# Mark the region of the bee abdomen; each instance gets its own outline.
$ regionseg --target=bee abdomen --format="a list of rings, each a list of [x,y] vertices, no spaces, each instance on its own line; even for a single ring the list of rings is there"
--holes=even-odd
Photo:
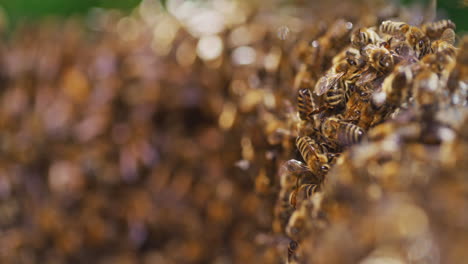
[[[389,20],[382,22],[382,23],[379,28],[379,30],[383,33],[393,35],[395,35],[403,33],[403,34],[407,32],[409,29],[409,25],[403,22],[395,22]]]
[[[346,100],[345,97],[344,90],[340,88],[336,88],[328,91],[327,91],[325,100],[330,107],[333,108],[335,108],[344,105]]]
[[[308,165],[312,159],[315,152],[315,148],[313,147],[314,143],[314,141],[309,137],[307,136],[303,136],[305,137],[299,137],[296,141],[296,145],[303,158],[306,162]]]
[[[298,92],[298,99],[297,97],[298,109],[299,115],[302,120],[308,120],[309,118],[309,113],[311,113],[313,109],[312,110],[313,107],[312,96],[309,89],[300,89]]]
[[[445,19],[446,20],[442,20],[430,23],[425,24],[422,28],[424,32],[429,38],[434,39],[438,38],[446,29],[450,28],[454,30],[455,30],[456,26],[455,25],[451,20]]]
[[[342,128],[338,133],[338,140],[344,145],[350,145],[358,143],[364,136],[365,134],[364,130],[360,127],[351,123],[344,123],[340,125],[342,126]]]

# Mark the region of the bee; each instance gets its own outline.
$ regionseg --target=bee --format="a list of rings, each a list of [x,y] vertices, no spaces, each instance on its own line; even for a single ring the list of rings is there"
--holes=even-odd
[[[360,50],[359,50],[355,48],[348,48],[345,52],[345,59],[350,67],[351,71],[352,70],[360,69],[364,67],[366,62],[365,63],[365,58],[361,55]]]
[[[425,34],[427,36],[432,40],[440,38],[440,37],[445,30],[449,29],[456,30],[456,25],[450,20],[447,19],[438,21],[435,22],[427,23],[422,26],[422,30]]]
[[[375,30],[370,28],[361,28],[357,30],[356,30],[351,37],[351,44],[356,48],[360,49],[364,47],[369,44],[374,44],[376,45],[382,40]]]
[[[323,145],[320,145],[314,140],[308,136],[299,136],[296,141],[296,145],[304,160],[310,170],[315,174],[321,176],[325,175],[329,171],[330,167],[328,157],[326,154],[326,150]]]
[[[318,97],[317,99],[320,107],[313,112],[315,113],[320,112],[327,109],[341,109],[345,106],[346,98],[346,87],[344,82],[337,77],[337,75],[332,75],[328,74],[320,79],[315,88],[314,92]],[[343,76],[342,74],[338,76]]]
[[[448,78],[448,87],[451,97],[452,103],[456,104],[460,103],[464,104],[467,101],[465,89],[461,89],[468,81],[468,36],[464,36],[461,40],[459,46],[459,51],[456,59],[456,63]]]
[[[388,20],[382,22],[378,30],[382,33],[395,36],[402,35],[406,34],[409,31],[410,27],[407,23],[401,22],[397,22]]]
[[[397,22],[386,20],[380,25],[379,29],[382,33],[391,35],[397,38],[404,40],[412,47],[415,52],[417,58],[419,59],[421,58],[430,51],[430,39],[426,36],[422,30],[417,27],[411,26],[403,22]]]
[[[290,217],[294,211],[296,205],[295,196],[295,192],[301,178],[305,178],[310,179],[315,177],[307,166],[301,162],[293,159],[291,159],[281,166],[279,174],[280,176],[280,187],[281,187],[278,198],[275,208],[275,228],[277,231],[284,230],[288,222]]]
[[[374,118],[375,110],[372,106],[370,99],[371,99],[371,92],[363,90],[359,92],[354,93],[350,99],[347,104],[347,110],[344,116],[344,120],[348,120],[356,124],[361,128],[366,129],[370,127]]]
[[[370,67],[374,69],[378,72],[385,73],[389,72],[393,69],[394,65],[394,62],[392,54],[385,48],[384,47],[380,47],[376,45],[371,44],[365,47],[364,49],[364,53]]]
[[[414,49],[416,57],[420,59],[430,51],[430,41],[429,39],[419,28],[415,27],[410,27],[410,29],[406,34],[406,40],[410,46]]]
[[[365,134],[364,130],[360,127],[351,123],[347,122],[335,117],[330,117],[325,119],[322,123],[320,128],[321,132],[326,138],[339,144],[344,146],[348,146],[359,142],[363,138]]]
[[[305,88],[304,89],[300,89],[298,92],[297,102],[297,106],[300,118],[303,120],[311,120],[311,115],[314,111],[312,94],[309,89]]]
[[[441,35],[440,39],[434,41],[431,45],[431,52],[434,53],[441,52],[445,52],[450,55],[454,57],[456,56],[456,48],[454,47],[455,39],[455,33],[453,29],[449,28],[446,28]]]
[[[429,108],[433,108],[437,107],[438,100],[439,102],[440,93],[439,88],[439,79],[436,73],[432,72],[432,71],[428,69],[421,72],[416,76],[414,80],[413,91],[416,103],[420,108],[424,108],[426,110]]]
[[[408,92],[413,79],[413,74],[410,66],[400,66],[393,71],[384,81],[382,85],[382,92],[374,94],[372,100],[375,105],[380,106],[384,103],[391,108],[394,108],[398,105],[402,104],[409,97]]]
[[[320,185],[317,183],[305,183],[298,186],[298,187],[295,192],[295,199],[296,205],[299,204],[308,199],[315,193],[320,190]]]
[[[313,205],[311,201],[307,200],[306,199],[296,211],[294,211],[289,220],[288,224],[286,228],[286,234],[292,239],[296,241],[300,241],[306,234],[309,229],[310,231],[310,223],[307,219],[312,217],[312,210]]]

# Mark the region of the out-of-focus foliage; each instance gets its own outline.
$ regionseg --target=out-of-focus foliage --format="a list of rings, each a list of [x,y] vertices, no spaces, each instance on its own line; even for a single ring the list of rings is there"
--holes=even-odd
[[[136,6],[141,0],[86,0],[74,1],[52,0],[0,0],[0,6],[6,10],[13,25],[16,21],[24,19],[32,19],[50,15],[68,16],[72,14],[83,13],[93,7],[114,8],[128,10]],[[457,31],[468,31],[468,20],[464,17],[468,12],[467,0],[439,0],[437,3],[438,12],[442,11],[443,15],[448,17],[458,25]],[[416,3],[427,5],[431,0],[399,0],[405,5],[412,5]],[[294,2],[298,0],[287,0],[284,2]],[[166,0],[159,0],[164,4],[168,1]],[[203,0],[188,0],[191,1],[205,1]]]

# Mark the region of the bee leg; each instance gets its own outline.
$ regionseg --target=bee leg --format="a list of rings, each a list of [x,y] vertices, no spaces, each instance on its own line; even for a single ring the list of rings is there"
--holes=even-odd
[[[312,110],[308,115],[309,118],[313,117],[312,116],[317,114],[323,112],[323,111],[328,109],[328,107],[324,106],[322,106],[317,109]]]

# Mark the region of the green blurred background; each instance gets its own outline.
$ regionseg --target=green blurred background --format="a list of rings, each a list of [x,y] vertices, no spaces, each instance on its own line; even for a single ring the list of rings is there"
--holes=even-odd
[[[87,12],[91,7],[114,8],[125,10],[129,10],[138,4],[141,0],[0,0],[0,4],[7,12],[10,23],[10,25],[14,25],[18,21],[25,19],[36,19],[44,16],[51,15],[67,16],[73,14],[82,14]],[[467,9],[468,0],[439,0],[437,4],[439,10],[443,10],[443,12],[457,24],[457,31],[468,31],[468,7]],[[431,0],[401,0],[399,1],[406,5],[417,2],[425,3]],[[204,1],[202,0],[189,0],[192,1]],[[162,3],[166,0],[160,0]]]

